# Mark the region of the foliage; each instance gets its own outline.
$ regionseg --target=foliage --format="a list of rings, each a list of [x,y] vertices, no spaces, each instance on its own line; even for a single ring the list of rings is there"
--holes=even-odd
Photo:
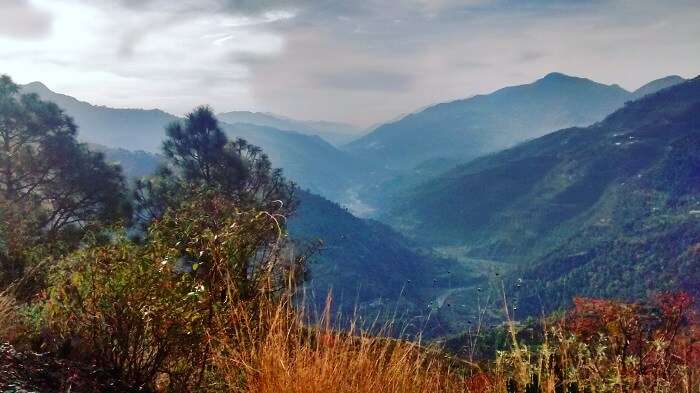
[[[169,211],[149,228],[147,240],[142,246],[121,238],[108,245],[86,248],[66,258],[51,279],[50,299],[46,307],[46,316],[52,327],[64,340],[78,342],[75,352],[86,354],[94,361],[113,371],[133,387],[153,387],[158,373],[165,373],[175,386],[188,387],[200,383],[210,365],[207,338],[226,333],[226,327],[217,325],[218,315],[244,302],[253,313],[259,300],[274,298],[303,274],[304,255],[288,257],[278,212],[240,211],[234,202],[218,195],[204,192],[175,211]]]
[[[296,205],[294,194],[294,185],[286,180],[279,169],[273,169],[268,158],[258,147],[250,145],[242,139],[229,142],[209,107],[199,107],[187,115],[184,121],[171,123],[166,130],[167,138],[163,145],[166,164],[152,178],[138,181],[135,196],[137,207],[136,212],[142,223],[147,223],[163,214],[168,207],[175,207],[183,201],[189,187],[206,187],[236,201],[237,205],[264,210],[273,208],[288,216],[293,212]]]
[[[187,296],[185,285],[176,285],[163,278],[173,274],[167,267],[160,271],[152,266],[159,262],[149,258],[137,247],[121,241],[118,245],[80,252],[69,258],[61,278],[54,279],[47,317],[53,323],[53,327],[67,339],[81,340],[76,351],[93,357],[93,361],[114,370],[117,375],[137,387],[147,385],[163,367],[165,363],[172,362],[174,354],[179,352],[186,356],[192,356],[190,352],[197,337],[203,334],[195,298]],[[171,365],[166,369],[172,373],[185,373],[176,365]]]
[[[16,300],[7,294],[2,293],[0,296],[0,341],[4,342],[13,341],[22,333],[22,329],[20,321],[20,317],[18,311],[18,306]]]
[[[494,374],[498,391],[525,392],[687,392],[696,391],[700,386],[700,326],[691,305],[691,299],[686,293],[662,294],[648,303],[625,303],[608,300],[579,298],[574,300],[575,306],[563,319],[544,321],[544,337],[539,345],[524,345],[515,341],[511,349],[499,353],[495,363]],[[518,327],[511,325],[513,336]]]
[[[0,212],[3,229],[3,251],[0,259],[3,269],[2,283],[6,284],[19,277],[25,267],[28,252],[37,250],[33,247],[53,248],[75,248],[88,230],[123,219],[126,209],[123,178],[118,167],[107,164],[101,154],[89,151],[86,146],[75,141],[77,129],[72,120],[55,104],[42,101],[34,94],[19,94],[19,88],[8,76],[1,76],[0,81]]]

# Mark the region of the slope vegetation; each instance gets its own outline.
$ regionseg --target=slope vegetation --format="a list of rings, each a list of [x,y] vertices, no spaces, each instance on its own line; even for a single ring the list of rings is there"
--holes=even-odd
[[[574,294],[637,297],[652,289],[681,287],[696,292],[700,271],[697,266],[700,255],[700,77],[629,103],[602,121],[589,127],[564,129],[508,150],[474,160],[415,188],[384,219],[423,242],[461,248],[466,256],[506,261],[514,267],[514,274],[528,282],[531,293],[522,295],[524,305],[531,305],[530,312],[538,312],[541,307],[552,308],[566,301]]]

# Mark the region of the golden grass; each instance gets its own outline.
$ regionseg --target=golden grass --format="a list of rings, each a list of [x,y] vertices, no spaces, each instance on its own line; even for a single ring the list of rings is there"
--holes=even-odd
[[[23,331],[20,318],[17,312],[17,303],[13,297],[4,293],[0,293],[0,341],[7,342],[13,342],[21,333]]]
[[[669,341],[656,334],[651,338],[640,341],[640,357],[635,354],[623,354],[614,343],[616,339],[623,343],[628,340],[613,331],[604,333],[610,337],[587,341],[562,323],[544,327],[544,342],[534,345],[519,344],[516,333],[516,324],[509,320],[506,326],[513,341],[509,350],[500,352],[495,359],[486,359],[480,366],[448,356],[437,347],[423,346],[418,342],[391,339],[371,335],[352,326],[344,331],[331,329],[326,322],[308,326],[290,305],[263,307],[263,312],[253,319],[241,308],[224,321],[229,326],[235,326],[228,334],[212,339],[213,359],[217,383],[211,385],[211,390],[247,393],[319,393],[323,392],[356,393],[382,393],[467,392],[478,393],[535,392],[541,393],[574,392],[623,392],[685,393],[700,392],[700,368],[696,357],[698,341],[695,330],[678,330]],[[626,321],[636,323],[637,315],[632,316]]]

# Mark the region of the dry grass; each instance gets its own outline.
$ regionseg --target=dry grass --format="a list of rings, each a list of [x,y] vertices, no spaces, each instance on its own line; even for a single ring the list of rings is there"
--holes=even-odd
[[[22,334],[23,330],[20,318],[17,311],[17,303],[13,297],[4,293],[0,293],[0,341],[5,342],[13,342]]]
[[[506,325],[512,340],[510,349],[499,353],[495,359],[487,359],[479,366],[447,356],[437,347],[423,346],[418,342],[391,339],[371,335],[352,327],[343,331],[332,329],[325,323],[310,325],[287,304],[270,304],[254,317],[242,307],[235,310],[223,323],[230,328],[227,333],[212,338],[214,377],[208,390],[253,393],[318,393],[325,392],[356,393],[400,393],[446,392],[497,393],[620,392],[687,393],[700,392],[700,333],[693,321],[688,320],[687,307],[669,308],[672,312],[659,315],[656,311],[622,303],[593,300],[583,306],[579,304],[566,318],[543,328],[544,341],[537,344],[518,342],[517,324],[509,320]]]
[[[274,300],[258,299],[254,302],[239,302],[214,319],[203,344],[209,347],[206,372],[199,385],[186,387],[162,373],[152,388],[164,392],[306,393],[425,393],[429,392],[510,393],[652,392],[657,393],[700,393],[700,329],[685,303],[664,301],[661,311],[636,305],[597,300],[581,302],[564,318],[542,327],[544,340],[536,343],[519,342],[519,325],[509,319],[505,327],[510,332],[510,349],[499,353],[495,359],[485,359],[480,366],[447,356],[439,347],[425,346],[418,342],[392,339],[367,333],[353,326],[343,330],[328,326],[328,309],[320,323],[312,324],[284,298]],[[12,315],[13,301],[0,296],[0,317]],[[188,362],[183,355],[179,361]]]

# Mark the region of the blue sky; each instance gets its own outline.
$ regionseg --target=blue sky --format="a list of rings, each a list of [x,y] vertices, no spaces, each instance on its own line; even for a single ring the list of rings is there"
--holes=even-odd
[[[39,79],[53,89],[98,104],[122,107],[158,107],[180,115],[197,104],[211,104],[217,111],[240,110],[270,111],[302,119],[327,119],[367,125],[394,117],[428,104],[483,93],[508,85],[529,82],[555,70],[633,89],[655,78],[671,74],[692,77],[700,73],[700,1],[599,0],[582,1],[512,0],[375,0],[357,1],[323,0],[0,0],[0,73],[7,73],[22,84]]]

